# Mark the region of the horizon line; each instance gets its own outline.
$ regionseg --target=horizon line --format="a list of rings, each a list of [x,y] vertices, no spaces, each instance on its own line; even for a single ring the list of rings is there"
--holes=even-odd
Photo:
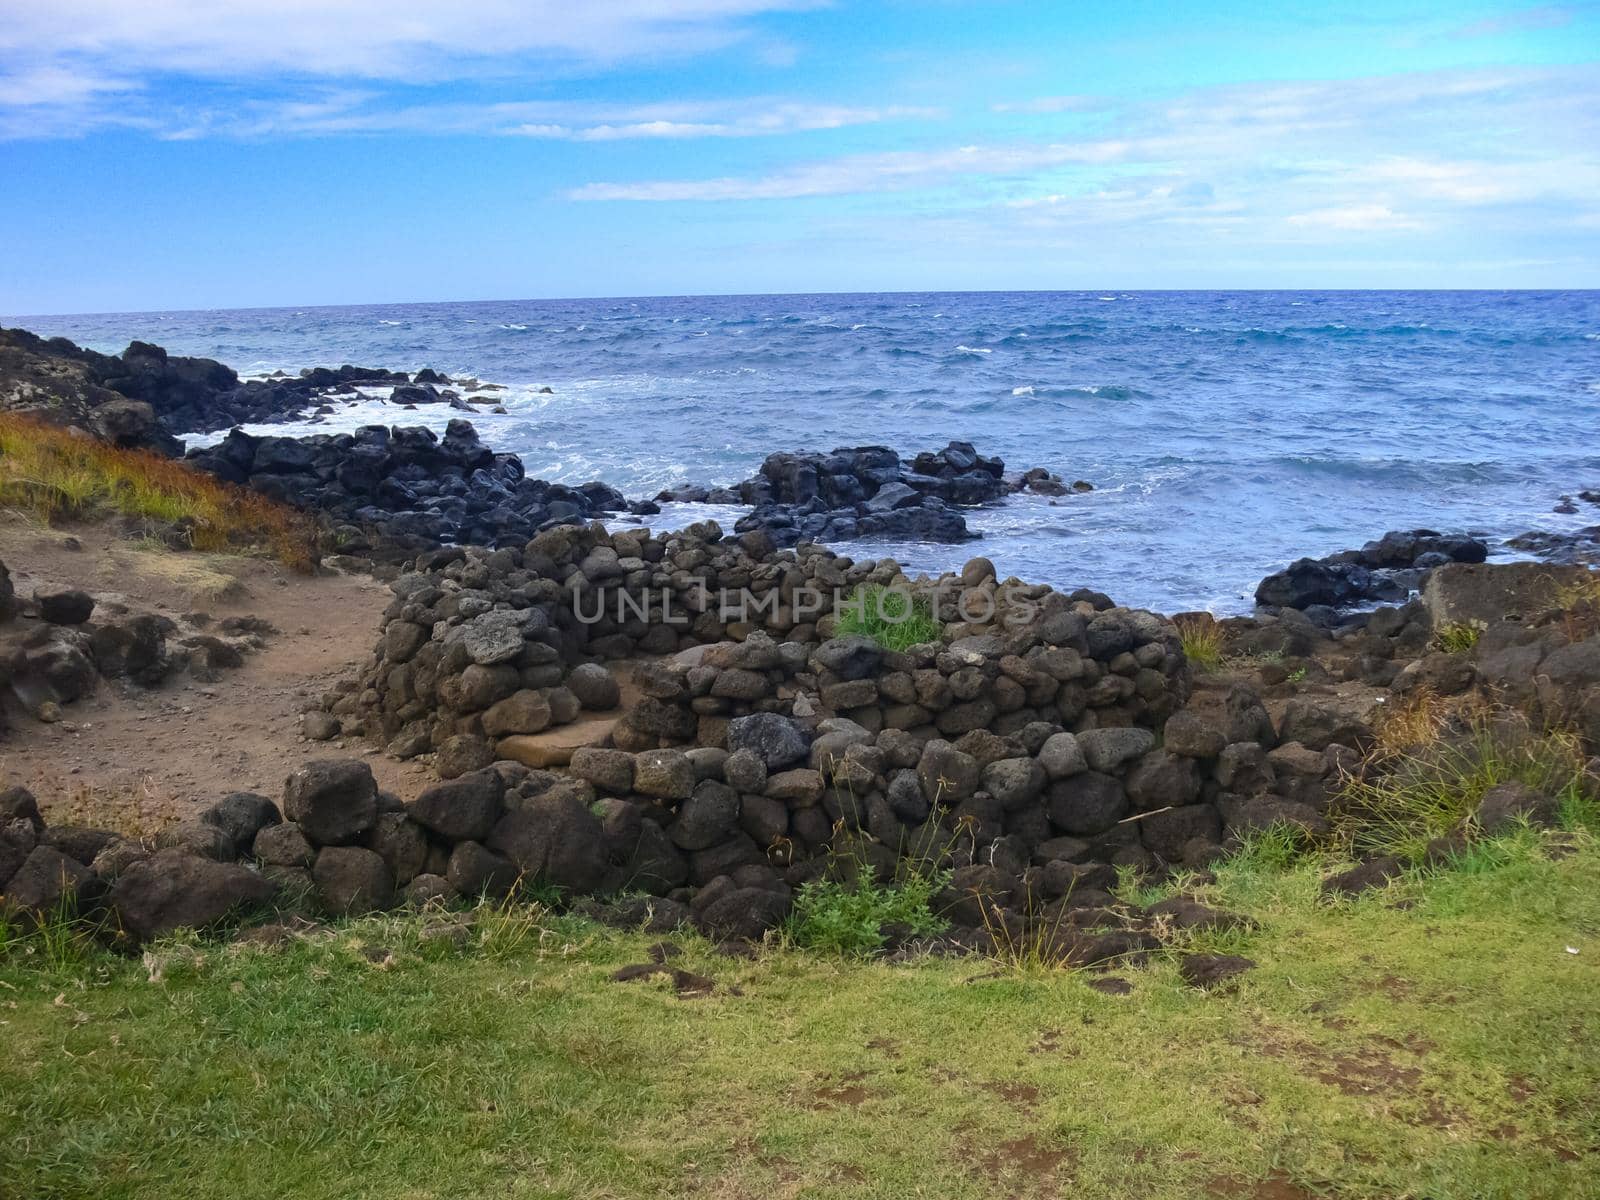
[[[1568,294],[1600,291],[1600,285],[1568,287],[1495,287],[1387,288],[1375,287],[1187,288],[1056,288],[915,290],[901,289],[870,291],[721,292],[375,301],[324,303],[202,306],[182,308],[120,309],[66,312],[0,313],[0,323],[35,319],[237,312],[411,307],[433,305],[555,304],[585,302],[620,302],[818,297],[909,296],[983,296],[1016,295],[1044,296],[1117,292],[1122,295],[1229,294],[1380,294],[1403,295],[1430,294]]]

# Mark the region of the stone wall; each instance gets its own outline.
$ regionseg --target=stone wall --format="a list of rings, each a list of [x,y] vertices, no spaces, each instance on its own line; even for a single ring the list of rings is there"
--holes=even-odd
[[[537,535],[521,550],[446,549],[425,554],[396,582],[378,645],[366,670],[324,703],[342,733],[378,739],[401,758],[433,752],[440,775],[451,777],[493,762],[504,738],[538,733],[616,703],[616,686],[596,664],[609,660],[658,657],[764,634],[774,643],[767,665],[720,681],[716,695],[692,685],[668,698],[648,694],[619,727],[618,739],[633,749],[695,740],[717,745],[719,722],[757,709],[792,713],[795,696],[810,689],[800,715],[847,715],[873,732],[886,727],[950,737],[981,728],[1007,734],[1039,720],[1069,728],[1140,724],[1154,728],[1184,701],[1188,678],[1172,627],[1154,614],[1116,609],[1103,597],[997,580],[988,560],[974,559],[960,577],[910,581],[893,560],[857,562],[812,545],[781,552],[759,531],[729,540],[710,522],[673,534],[567,525]],[[902,586],[939,611],[948,644],[875,659],[868,677],[846,678],[805,650],[830,636],[838,607],[867,586]]]

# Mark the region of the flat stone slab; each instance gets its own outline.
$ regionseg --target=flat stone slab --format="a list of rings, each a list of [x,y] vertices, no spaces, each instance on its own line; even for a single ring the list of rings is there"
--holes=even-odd
[[[575,751],[582,748],[602,746],[609,738],[618,718],[594,716],[536,734],[513,735],[501,739],[496,746],[498,756],[538,769],[568,765]]]

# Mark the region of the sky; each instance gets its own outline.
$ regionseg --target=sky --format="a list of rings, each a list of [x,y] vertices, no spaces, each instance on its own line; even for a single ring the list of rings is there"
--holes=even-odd
[[[548,297],[864,291],[1120,288],[1563,288],[1600,286],[1600,3],[1229,0],[405,0],[0,0],[0,313],[25,314]]]

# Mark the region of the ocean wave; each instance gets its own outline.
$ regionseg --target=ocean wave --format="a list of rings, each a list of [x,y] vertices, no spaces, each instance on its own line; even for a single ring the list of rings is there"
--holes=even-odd
[[[1011,394],[1014,396],[1030,396],[1035,394],[1035,390],[1033,386],[1028,385],[1013,387]]]
[[[955,352],[971,355],[988,355],[993,353],[992,348],[982,347],[969,347],[963,344],[955,348]]]

